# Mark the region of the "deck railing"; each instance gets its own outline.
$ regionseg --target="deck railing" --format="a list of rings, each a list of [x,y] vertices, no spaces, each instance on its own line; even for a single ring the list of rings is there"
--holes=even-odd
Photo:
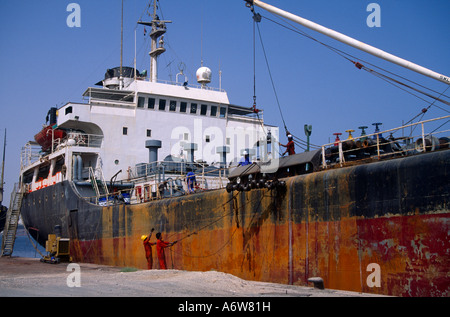
[[[381,131],[375,133],[363,135],[357,137],[353,136],[346,139],[323,145],[322,148],[322,167],[325,168],[338,164],[342,166],[346,163],[366,159],[378,159],[388,158],[394,156],[403,156],[432,151],[450,147],[450,129],[448,129],[450,120],[450,115],[442,117],[405,125],[392,129]]]
[[[32,141],[29,141],[22,147],[21,152],[21,170],[22,170],[28,166],[39,160],[42,156],[41,150],[41,146],[36,142]]]
[[[128,170],[128,181],[134,184],[133,188],[121,190],[116,190],[108,194],[89,197],[84,197],[91,202],[103,205],[111,205],[119,203],[134,204],[158,199],[192,194],[196,192],[224,188],[228,182],[227,175],[229,170],[225,168],[216,168],[197,163],[175,162],[168,162],[167,161],[144,164],[133,169]],[[194,169],[193,164],[195,164],[195,182],[193,190],[189,188],[187,171]]]
[[[103,135],[97,135],[81,133],[68,133],[68,135],[60,140],[60,138],[53,140],[52,145],[49,151],[43,152],[41,146],[37,142],[31,141],[27,142],[21,149],[21,170],[42,159],[43,159],[53,153],[62,150],[67,147],[72,146],[89,147],[100,148],[103,140]]]

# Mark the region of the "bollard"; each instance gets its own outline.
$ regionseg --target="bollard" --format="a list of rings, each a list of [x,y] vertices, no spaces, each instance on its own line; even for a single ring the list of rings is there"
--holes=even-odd
[[[314,286],[314,288],[323,290],[324,289],[324,285],[323,280],[321,277],[310,277],[312,278],[308,278],[308,282],[312,282]]]

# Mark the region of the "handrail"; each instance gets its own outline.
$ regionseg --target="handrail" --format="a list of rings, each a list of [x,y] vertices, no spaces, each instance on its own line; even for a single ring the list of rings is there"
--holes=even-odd
[[[426,152],[427,149],[432,150],[440,146],[444,146],[449,147],[448,141],[444,140],[442,144],[437,144],[441,141],[432,139],[436,135],[450,132],[450,129],[437,131],[436,129],[425,134],[425,125],[441,120],[450,119],[450,115],[442,117],[435,118],[401,126],[396,128],[386,130],[347,139],[336,142],[325,144],[321,146],[322,152],[322,166],[324,169],[328,168],[327,157],[332,156],[329,150],[334,149],[334,153],[339,158],[334,161],[341,166],[346,162],[346,158],[355,153],[363,148],[370,152],[374,152],[377,159],[390,156],[394,153],[402,155],[413,152]],[[398,138],[393,138],[393,133],[409,128],[417,127],[418,126],[422,127],[420,133],[415,135],[405,136]],[[361,145],[344,150],[344,145],[348,146],[350,141],[355,143],[364,141],[371,140],[366,142]],[[394,147],[394,151],[385,153],[383,147],[390,145]],[[379,138],[384,134],[390,134],[389,137]],[[398,143],[403,141],[405,143],[402,148]]]
[[[175,194],[174,188],[177,181],[181,181],[183,185],[183,195],[188,195],[192,194],[189,190],[186,180],[187,175],[183,174],[175,178],[170,177],[162,181],[156,181],[156,175],[154,175],[144,183],[135,184],[133,188],[124,189],[101,195],[97,194],[96,196],[88,197],[83,197],[86,199],[102,205],[113,205],[120,201],[125,202],[124,195],[122,194],[128,194],[127,199],[130,199],[125,203],[133,204],[155,200],[163,198],[162,193],[166,188],[166,186],[170,186],[169,191],[170,195],[168,197],[180,196]],[[212,171],[202,171],[202,173],[196,175],[196,181],[199,185],[195,192],[208,190],[216,189],[220,189],[225,187],[224,181],[228,182],[227,178],[221,175],[225,175],[227,168],[219,169],[219,176],[211,176],[207,175],[218,170]],[[156,193],[156,197],[154,197],[152,193]],[[210,185],[206,182],[210,180]],[[153,187],[155,190],[151,190]]]
[[[188,84],[188,87],[193,88],[207,90],[221,92],[225,92],[225,90],[221,88],[211,87],[207,86],[203,86],[195,84]],[[171,81],[165,80],[157,79],[156,83],[158,83],[176,86],[184,86],[184,83]],[[150,82],[152,82],[149,80],[144,80]]]
[[[157,162],[146,163],[142,163],[138,165],[133,167],[129,167],[127,171],[128,175],[127,180],[130,181],[134,181],[143,178],[147,178],[153,176],[163,175],[167,173],[174,175],[185,175],[187,170],[193,168],[197,169],[214,168],[216,164],[220,164],[219,162],[215,164],[209,164],[205,162],[198,162],[176,161],[155,161]],[[224,169],[218,168],[214,170],[208,171],[206,173],[219,173]]]
[[[47,157],[51,154],[58,151],[71,146],[89,147],[100,148],[103,140],[103,135],[88,134],[84,133],[72,132],[65,137],[61,139],[60,138],[53,140],[53,145],[51,148],[51,153],[43,153],[41,146],[37,142],[31,141],[27,142],[21,149],[21,170],[31,165],[41,159]]]

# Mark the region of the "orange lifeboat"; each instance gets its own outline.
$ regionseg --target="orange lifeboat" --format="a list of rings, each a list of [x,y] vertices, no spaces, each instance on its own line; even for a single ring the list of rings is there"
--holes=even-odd
[[[42,147],[42,151],[46,151],[51,148],[52,140],[52,133],[53,135],[53,140],[61,139],[65,137],[67,133],[63,130],[57,129],[53,129],[52,126],[48,125],[48,126],[44,127],[39,133],[34,136],[35,141]]]

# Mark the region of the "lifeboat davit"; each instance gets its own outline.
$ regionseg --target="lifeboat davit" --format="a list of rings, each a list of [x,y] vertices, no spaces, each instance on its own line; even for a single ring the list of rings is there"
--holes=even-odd
[[[52,126],[48,125],[49,126],[44,127],[39,133],[34,136],[35,141],[42,147],[42,151],[46,151],[51,147],[52,141],[52,137],[54,141],[55,140],[64,138],[66,136],[66,132],[63,130],[57,129],[53,129]]]

